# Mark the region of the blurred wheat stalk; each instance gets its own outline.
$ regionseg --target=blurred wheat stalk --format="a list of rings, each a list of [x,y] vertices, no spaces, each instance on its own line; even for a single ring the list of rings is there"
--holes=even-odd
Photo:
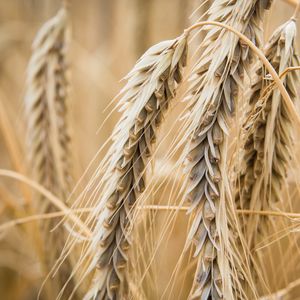
[[[71,168],[70,161],[71,157],[70,140],[67,123],[67,105],[68,87],[66,54],[68,41],[68,13],[65,6],[40,29],[33,44],[33,52],[28,66],[27,83],[27,90],[25,98],[25,107],[28,126],[28,151],[34,178],[43,186],[61,199],[65,201],[71,189]],[[71,265],[66,261],[52,280],[52,269],[62,250],[65,243],[66,233],[63,227],[59,227],[49,236],[50,231],[57,225],[54,219],[42,222],[42,232],[44,236],[44,260],[46,275],[48,272],[51,278],[50,299],[65,289],[65,285],[72,271]],[[37,200],[36,207],[37,213],[50,213],[58,210],[46,198]],[[69,294],[74,288],[73,284],[68,283]]]

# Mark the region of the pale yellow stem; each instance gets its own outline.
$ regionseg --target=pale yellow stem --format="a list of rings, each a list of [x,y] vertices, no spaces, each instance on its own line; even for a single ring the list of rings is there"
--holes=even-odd
[[[264,211],[246,210],[238,209],[235,211],[239,214],[253,214],[267,216],[289,217],[292,218],[300,218],[300,213],[291,213],[275,211]],[[176,205],[171,206],[165,205],[146,205],[138,207],[138,209],[143,210],[160,210],[164,211],[164,210],[168,211],[173,210],[182,211],[186,211],[190,208],[186,206],[174,206]]]
[[[298,16],[299,16],[300,8],[300,0],[298,0],[297,5],[296,3],[296,7],[294,13],[292,17],[292,19],[297,20]]]
[[[0,176],[3,176],[12,178],[18,180],[27,184],[33,188],[44,196],[56,207],[63,212],[67,217],[68,218],[74,222],[74,224],[78,225],[82,232],[88,236],[86,237],[91,237],[91,232],[87,226],[76,216],[73,214],[72,209],[68,208],[62,201],[41,185],[23,175],[13,171],[8,170],[0,169]]]
[[[0,232],[1,232],[15,226],[34,221],[57,218],[60,217],[65,217],[66,213],[62,211],[58,211],[56,212],[40,214],[33,215],[25,217],[12,220],[7,222],[0,225]],[[88,213],[92,211],[92,209],[90,208],[81,208],[79,209],[73,209],[72,211],[73,215],[75,213]]]
[[[282,1],[294,6],[297,6],[298,2],[298,0],[282,0]]]
[[[61,217],[65,217],[68,212],[62,211],[55,212],[42,214],[38,214],[16,219],[6,222],[0,225],[0,232],[8,229],[14,226],[23,224],[29,222],[40,220],[56,218]],[[266,211],[244,210],[238,209],[235,211],[239,214],[253,214],[267,216],[283,217],[292,218],[300,218],[300,213],[293,213],[273,211]],[[141,206],[138,206],[137,209],[142,210],[172,211],[177,211],[184,212],[190,208],[186,206],[178,206],[172,205],[174,206],[162,205],[145,205]],[[79,208],[70,210],[68,211],[72,211],[72,214],[83,213],[89,213],[93,211],[95,207],[87,207],[85,208]]]

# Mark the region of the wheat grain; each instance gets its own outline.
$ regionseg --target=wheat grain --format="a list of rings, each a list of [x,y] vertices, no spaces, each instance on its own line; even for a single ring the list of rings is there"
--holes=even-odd
[[[131,213],[137,199],[145,187],[147,164],[151,161],[152,145],[155,141],[157,129],[161,123],[164,115],[176,93],[176,89],[182,78],[182,68],[186,65],[187,47],[187,38],[185,34],[176,39],[162,42],[150,48],[141,58],[127,77],[128,82],[122,91],[123,96],[119,103],[124,113],[113,134],[113,143],[105,159],[108,163],[105,168],[105,174],[102,180],[104,184],[96,211],[97,221],[92,242],[97,248],[95,258],[89,267],[89,271],[97,269],[93,284],[85,299],[125,299],[128,295],[128,276],[127,272],[128,250],[130,243]]]
[[[67,133],[66,118],[66,107],[67,87],[65,54],[66,48],[65,40],[66,30],[66,12],[63,8],[57,15],[46,23],[39,31],[33,45],[33,53],[28,66],[28,73],[27,92],[25,98],[25,105],[28,124],[28,146],[30,153],[30,160],[34,168],[35,176],[38,180],[42,184],[57,195],[62,196],[68,191],[69,167],[67,163],[69,152],[68,145],[69,141],[69,137]]]
[[[65,199],[70,190],[70,160],[69,137],[66,117],[67,111],[67,94],[68,90],[66,56],[67,38],[68,31],[67,16],[67,11],[63,8],[51,19],[42,26],[37,35],[33,44],[33,52],[28,67],[28,75],[27,90],[25,98],[25,103],[26,115],[28,126],[28,150],[30,154],[30,161],[34,178],[46,188],[62,199]],[[55,226],[55,222],[51,220],[43,223],[42,229],[45,240],[45,262],[49,272],[58,258],[64,244],[65,231],[60,228],[49,236],[50,230]],[[56,293],[61,289],[67,280],[71,272],[71,267],[68,260],[62,267],[55,279],[56,285]],[[37,210],[41,213],[48,213],[57,210],[50,202],[45,199],[41,199],[37,205]]]
[[[207,34],[202,45],[203,53],[193,71],[191,87],[189,92],[191,101],[191,112],[188,117],[193,120],[189,131],[193,139],[188,147],[187,166],[189,177],[187,184],[187,199],[190,204],[190,212],[194,212],[194,220],[187,240],[195,244],[194,256],[199,258],[193,286],[190,295],[191,299],[209,298],[214,299],[233,299],[244,296],[235,274],[237,267],[235,258],[230,258],[230,245],[234,239],[229,229],[230,214],[229,203],[225,203],[228,184],[224,170],[226,163],[226,136],[228,132],[228,121],[234,110],[234,104],[238,91],[238,86],[242,84],[244,71],[249,70],[249,62],[252,56],[249,52],[249,47],[232,34],[221,29],[212,28]],[[271,1],[215,1],[210,8],[208,21],[217,21],[226,23],[247,36],[258,45],[260,43],[258,25],[264,8],[269,7]]]
[[[240,177],[240,200],[243,207],[256,210],[266,210],[272,207],[280,198],[281,194],[281,190],[286,174],[287,167],[291,157],[293,143],[291,122],[286,107],[279,92],[275,89],[263,90],[262,77],[259,76],[255,85],[257,92],[251,97],[250,101],[255,104],[254,110],[244,126],[245,134],[244,154],[243,158],[245,165]],[[299,66],[299,59],[295,51],[295,47],[296,25],[294,20],[290,20],[278,28],[273,34],[265,48],[265,52],[266,56],[279,74],[289,67]],[[292,100],[295,101],[297,96],[296,87],[299,83],[299,76],[294,73],[290,73],[282,80]],[[252,246],[257,232],[261,227],[259,223],[263,218],[256,217],[252,217],[247,220],[247,237],[249,245]],[[263,74],[262,66],[258,72]]]

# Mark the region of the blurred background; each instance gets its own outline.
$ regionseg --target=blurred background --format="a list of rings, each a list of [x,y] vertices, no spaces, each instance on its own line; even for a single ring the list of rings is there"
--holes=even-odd
[[[118,113],[113,114],[97,134],[98,129],[108,113],[103,111],[113,97],[117,95],[123,84],[121,80],[127,73],[142,53],[150,46],[162,40],[174,38],[198,17],[190,14],[203,3],[199,0],[71,0],[72,40],[69,49],[69,61],[71,74],[69,108],[73,150],[75,179],[78,180],[100,147],[110,135],[113,127],[119,117]],[[0,0],[0,168],[14,170],[26,174],[25,128],[24,119],[24,106],[23,102],[26,78],[26,68],[31,52],[31,45],[36,33],[43,23],[55,14],[61,5],[61,0]],[[22,231],[10,230],[0,241],[0,299],[16,300],[33,299],[32,286],[40,286],[40,280],[36,267],[37,262],[31,247],[32,240],[24,238]],[[15,208],[21,205],[21,190],[16,182],[0,178],[0,222],[2,223],[16,217]],[[281,0],[274,0],[274,4],[267,17],[266,28],[266,38],[280,24],[287,20],[293,14],[293,6]],[[180,246],[173,241],[183,240],[185,233],[178,224],[170,238],[173,249]],[[174,257],[165,254],[164,265],[175,264]],[[209,1],[206,1],[196,15],[200,16],[209,7]],[[168,281],[169,272],[163,272],[161,285]],[[186,223],[184,217],[178,222]],[[173,122],[171,116],[168,122]],[[300,47],[300,37],[298,43]]]

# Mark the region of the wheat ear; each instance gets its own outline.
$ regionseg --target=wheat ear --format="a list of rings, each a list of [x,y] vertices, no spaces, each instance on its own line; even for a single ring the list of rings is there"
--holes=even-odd
[[[65,196],[65,193],[69,190],[68,186],[70,176],[68,172],[69,168],[68,162],[69,152],[69,136],[67,132],[66,117],[67,84],[66,71],[66,61],[65,57],[66,47],[67,21],[67,13],[65,9],[61,9],[56,16],[49,20],[39,31],[33,44],[33,52],[29,63],[27,75],[28,75],[27,88],[25,99],[25,106],[28,125],[28,143],[30,154],[30,158],[34,169],[35,175],[40,183],[59,196]],[[43,211],[47,211],[46,207]]]
[[[293,144],[291,123],[286,106],[279,92],[275,89],[263,89],[263,67],[258,68],[258,76],[254,88],[254,92],[250,100],[252,105],[255,104],[253,111],[244,126],[244,131],[245,139],[243,160],[245,164],[238,183],[240,191],[239,198],[241,204],[245,209],[262,210],[267,210],[272,208],[276,202],[280,200],[281,190],[287,171],[288,164],[290,160]],[[291,20],[278,28],[273,34],[265,48],[265,55],[278,73],[282,73],[286,68],[290,67],[299,66],[299,59],[295,51],[295,47],[296,27],[295,20]],[[260,223],[262,219],[257,216],[252,216],[247,219],[247,238],[250,246],[252,248],[256,233],[262,229]],[[292,100],[295,101],[297,96],[296,88],[299,84],[299,78],[296,73],[290,72],[282,80]]]
[[[128,294],[128,276],[127,272],[128,250],[130,246],[130,229],[132,225],[132,213],[137,199],[145,187],[147,165],[151,160],[152,146],[156,139],[157,130],[162,121],[164,115],[176,93],[177,84],[182,81],[182,68],[186,65],[187,47],[187,36],[184,34],[178,38],[162,42],[150,48],[141,58],[127,77],[128,82],[121,92],[123,96],[119,103],[124,113],[113,134],[113,143],[105,159],[108,163],[105,168],[105,175],[101,182],[103,187],[95,213],[97,217],[97,223],[94,231],[92,244],[96,247],[95,259],[91,263],[89,270],[93,271],[97,269],[92,286],[84,299],[125,299]]]
[[[70,139],[68,132],[67,121],[67,94],[68,90],[66,56],[68,26],[66,9],[62,8],[56,15],[42,26],[37,35],[33,44],[33,52],[28,67],[28,73],[27,90],[25,98],[25,105],[28,128],[28,148],[30,155],[30,161],[34,176],[37,181],[61,199],[65,199],[70,189],[70,175],[69,171],[70,167],[69,159],[70,155],[69,143]],[[43,232],[45,236],[45,247],[46,265],[50,271],[63,248],[65,234],[64,230],[60,228],[50,235],[49,240],[49,232],[55,225],[55,221],[43,222]],[[71,273],[71,267],[67,261],[57,275],[58,289],[61,289]],[[42,199],[37,205],[37,210],[41,213],[46,213],[57,210],[49,201]]]
[[[187,182],[187,200],[190,205],[190,212],[193,212],[193,221],[188,238],[189,242],[195,244],[194,256],[198,258],[198,263],[192,289],[190,295],[190,299],[236,299],[235,293],[239,293],[240,299],[244,296],[235,274],[236,262],[230,258],[231,244],[233,240],[232,234],[229,230],[230,204],[227,199],[227,192],[229,185],[224,168],[226,164],[226,136],[228,132],[228,121],[234,110],[234,105],[238,92],[238,87],[243,81],[243,75],[249,68],[249,61],[252,56],[249,52],[249,47],[239,41],[237,37],[222,29],[212,28],[207,34],[203,42],[204,51],[195,67],[191,78],[190,99],[191,111],[188,117],[192,122],[189,131],[192,138],[187,149],[188,154],[186,165],[189,175]],[[262,16],[264,9],[270,5],[270,1],[250,1],[214,1],[209,11],[208,21],[218,21],[229,25],[245,35],[258,44],[257,24]]]

